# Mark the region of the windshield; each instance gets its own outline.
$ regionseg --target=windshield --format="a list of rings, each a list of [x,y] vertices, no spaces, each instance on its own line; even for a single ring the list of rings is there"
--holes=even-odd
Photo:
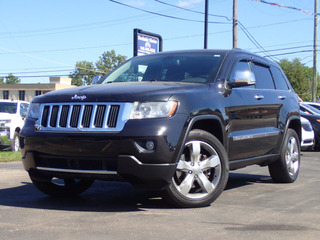
[[[17,103],[5,102],[0,102],[0,112],[5,113],[15,114],[17,111]]]
[[[129,82],[152,81],[190,82],[203,83],[212,81],[215,77],[219,69],[225,54],[223,53],[216,54],[211,52],[202,52],[194,53],[177,53],[167,54],[151,55],[133,58],[125,63],[105,78],[102,82],[102,84],[117,82]]]

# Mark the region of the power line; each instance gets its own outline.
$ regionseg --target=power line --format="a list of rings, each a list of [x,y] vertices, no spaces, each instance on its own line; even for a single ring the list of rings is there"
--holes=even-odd
[[[79,25],[70,26],[57,28],[41,29],[31,30],[27,31],[11,32],[12,35],[16,37],[23,37],[48,35],[60,33],[79,31],[109,26],[113,26],[129,22],[131,22],[138,21],[149,17],[137,15],[129,18],[124,18],[107,21],[97,22]],[[0,32],[0,39],[4,39],[9,37],[3,36],[4,35],[9,33],[5,32]]]
[[[313,45],[303,45],[305,46],[300,46],[292,47],[277,49],[268,50],[268,52],[280,51],[289,50],[296,49],[300,48],[313,47]],[[261,53],[264,51],[257,51],[259,52],[254,52],[257,53]]]
[[[258,42],[250,33],[240,21],[238,21],[238,24],[248,38],[257,48],[261,49],[264,54],[268,57],[274,60],[269,54]]]
[[[50,77],[69,77],[69,74],[63,74],[65,75],[58,74],[60,75],[40,75],[28,76],[30,75],[24,76],[16,76],[14,77],[21,78],[35,78]],[[3,77],[7,77],[5,76],[0,76],[0,78]]]
[[[81,47],[75,48],[56,49],[42,50],[29,51],[19,52],[6,52],[0,53],[0,55],[15,54],[41,53],[51,52],[66,51],[73,51],[90,49],[94,49],[111,47],[124,46],[130,45],[134,44],[132,42],[128,42],[128,43],[115,44],[98,46]],[[265,25],[261,25],[249,27],[245,28],[247,29],[252,29],[256,28],[269,27],[275,25],[285,24],[304,20],[310,20],[308,19],[297,19],[295,20],[283,22],[275,23]],[[188,35],[177,37],[163,39],[166,40],[172,40],[196,37],[202,36],[204,34],[195,34],[191,35]],[[226,33],[232,31],[230,30],[226,30],[224,31],[217,32],[211,33],[208,34],[210,35],[215,34]],[[288,45],[287,43],[285,44],[281,44],[284,45]],[[279,45],[277,46],[282,46],[280,45]]]
[[[313,52],[313,50],[300,50],[302,51],[298,51],[283,53],[270,55],[271,57],[276,56],[288,55],[300,53],[306,53]]]
[[[166,5],[180,9],[191,12],[195,13],[204,14],[203,12],[199,11],[197,11],[181,7],[171,4],[158,0],[155,0],[156,2]],[[228,20],[229,21],[233,20],[227,17],[228,16],[219,15],[211,14],[207,14],[210,16],[224,18]]]
[[[0,73],[0,75],[4,75],[9,74],[9,72],[15,75],[20,74],[42,73],[49,72],[53,73],[60,72],[64,72],[69,71],[67,72],[71,72],[75,69],[60,69],[56,70],[48,70],[30,71],[20,72],[8,71],[8,73],[3,73],[5,72]],[[268,49],[267,51],[270,53],[270,52],[279,51],[291,50],[308,47],[312,47],[312,45],[306,45],[302,46],[299,46],[287,48]],[[312,50],[301,50],[299,51],[294,51],[276,54],[268,54],[272,57],[275,56],[288,55],[300,53],[305,53],[312,52]],[[263,53],[266,51],[257,51],[253,53]],[[37,68],[40,69],[51,69],[49,68]],[[91,71],[100,72],[97,70],[93,70]],[[54,68],[58,68],[56,67],[51,67]],[[92,69],[88,69],[86,70],[90,70]],[[62,75],[65,76],[67,75]]]
[[[95,49],[102,48],[113,47],[129,45],[132,45],[132,42],[129,43],[116,44],[108,45],[96,46],[86,47],[70,48],[60,49],[42,50],[28,51],[20,52],[18,52],[23,54],[30,53],[43,53],[50,52],[67,51],[74,51],[78,50]],[[14,54],[10,52],[6,52],[4,53],[0,53],[0,55],[9,54]]]
[[[184,18],[177,17],[163,14],[151,11],[136,7],[123,3],[113,0],[108,0],[111,2],[121,5],[131,8],[141,11],[151,14],[159,16],[173,19],[178,20],[186,21],[191,22],[196,22],[203,23],[203,21],[201,20],[195,20]],[[223,24],[229,24],[231,23],[221,22],[210,22],[208,23]]]
[[[38,71],[34,71],[18,72],[14,72],[14,74],[25,74],[34,73],[38,73],[53,72],[61,72],[72,71],[75,69],[66,69],[62,70],[48,70]],[[0,75],[6,74],[8,73],[1,72]]]

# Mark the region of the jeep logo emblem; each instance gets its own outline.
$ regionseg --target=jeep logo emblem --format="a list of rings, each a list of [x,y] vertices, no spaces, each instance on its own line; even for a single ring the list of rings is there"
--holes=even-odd
[[[87,97],[85,95],[79,96],[75,94],[72,98],[71,96],[71,100],[81,100],[82,101],[86,99]]]

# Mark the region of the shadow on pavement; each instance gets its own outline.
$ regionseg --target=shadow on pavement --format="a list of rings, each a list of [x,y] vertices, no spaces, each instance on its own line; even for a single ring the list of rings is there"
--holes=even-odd
[[[230,172],[229,177],[229,179],[226,187],[225,190],[230,190],[236,188],[242,187],[247,185],[251,185],[257,183],[263,183],[268,184],[273,183],[273,182],[270,176],[260,175],[246,174],[240,173],[236,173]]]
[[[144,208],[148,209],[161,209],[174,208],[170,205],[169,205],[161,198],[159,193],[146,190],[135,189],[133,186],[127,183],[117,182],[112,182],[96,181],[91,188],[76,198],[53,198],[45,195],[35,188],[31,182],[22,182],[23,185],[12,188],[0,189],[0,205],[25,208],[29,208],[53,210],[74,211],[107,212],[119,212],[144,211]],[[257,183],[272,183],[271,178],[266,176],[234,173],[230,173],[230,177],[226,189],[227,191],[240,187]]]

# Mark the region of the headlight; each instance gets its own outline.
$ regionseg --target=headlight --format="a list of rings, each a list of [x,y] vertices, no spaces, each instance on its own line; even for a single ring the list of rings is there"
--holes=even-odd
[[[29,117],[37,119],[40,117],[40,104],[38,103],[31,103],[29,107],[28,108],[28,115],[27,113],[28,117]]]
[[[166,102],[143,102],[145,103],[136,102],[134,103],[133,108],[130,115],[130,119],[134,119],[155,118],[162,118],[169,117],[173,116],[176,110],[178,103],[173,101],[170,101]]]

